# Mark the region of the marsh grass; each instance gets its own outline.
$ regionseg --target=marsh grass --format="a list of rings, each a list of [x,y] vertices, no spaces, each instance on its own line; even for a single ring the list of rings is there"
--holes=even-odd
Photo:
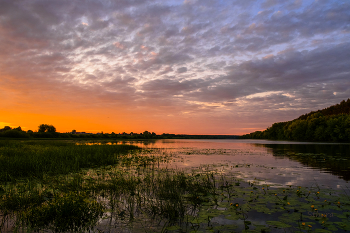
[[[338,191],[321,189],[316,185],[309,187],[291,187],[273,188],[268,185],[258,185],[257,181],[245,182],[236,178],[234,174],[224,170],[222,165],[208,165],[192,170],[169,169],[168,164],[175,158],[162,150],[130,150],[136,147],[122,147],[114,145],[77,145],[60,143],[53,145],[49,143],[45,145],[27,143],[0,146],[1,161],[12,162],[10,158],[14,158],[13,167],[24,170],[21,158],[30,163],[30,158],[36,160],[26,172],[19,173],[13,172],[10,177],[5,175],[0,187],[0,215],[1,231],[11,230],[21,232],[124,232],[187,232],[313,232],[339,232],[350,229],[350,201],[349,190]],[[46,169],[37,165],[49,161],[44,156],[51,156],[51,169]],[[79,165],[70,166],[77,160]]]
[[[67,174],[73,172],[77,172],[84,168],[97,167],[117,164],[121,156],[132,150],[136,150],[137,146],[127,145],[117,145],[113,146],[105,145],[95,146],[82,145],[78,146],[72,143],[55,141],[44,141],[40,142],[36,141],[27,141],[23,142],[15,141],[9,141],[6,143],[2,142],[0,146],[0,181],[7,182],[12,182],[21,179],[41,179],[46,175],[50,175]]]

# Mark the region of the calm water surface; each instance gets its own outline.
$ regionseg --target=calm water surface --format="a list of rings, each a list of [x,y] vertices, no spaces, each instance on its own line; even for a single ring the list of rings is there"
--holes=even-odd
[[[350,186],[348,182],[350,179],[350,144],[318,143],[311,143],[280,141],[256,140],[240,140],[236,139],[232,140],[195,140],[179,139],[177,140],[168,139],[164,140],[142,141],[128,141],[123,143],[136,145],[145,148],[159,148],[165,152],[176,156],[168,166],[186,170],[193,169],[197,170],[200,169],[205,170],[209,167],[223,173],[234,173],[236,177],[241,178],[246,181],[258,181],[262,184],[270,184],[274,186],[300,185],[301,186],[319,186],[325,188],[345,189]]]

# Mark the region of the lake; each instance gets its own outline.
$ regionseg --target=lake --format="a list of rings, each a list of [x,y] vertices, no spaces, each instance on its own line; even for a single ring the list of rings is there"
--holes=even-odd
[[[236,177],[248,181],[260,181],[260,184],[268,184],[272,186],[286,186],[290,185],[301,186],[313,186],[318,185],[325,188],[341,189],[349,186],[350,174],[350,144],[332,143],[316,143],[280,141],[238,139],[212,140],[180,139],[164,139],[162,140],[128,141],[118,142],[118,144],[130,144],[149,149],[152,148],[157,148],[167,153],[178,156],[167,166],[182,169],[202,169],[205,165],[216,166],[218,171],[225,172],[235,173]]]
[[[28,177],[10,182],[2,182],[0,188],[0,222],[7,224],[0,225],[0,231],[18,229],[27,231],[44,229],[55,233],[56,229],[70,232],[73,225],[81,232],[242,232],[309,232],[315,230],[319,232],[337,232],[350,231],[350,215],[349,158],[350,144],[288,142],[261,140],[182,140],[87,141],[73,142],[44,141],[6,142],[0,149],[3,166],[3,179]],[[130,144],[142,147],[122,146],[116,144]],[[24,176],[27,170],[29,175]]]

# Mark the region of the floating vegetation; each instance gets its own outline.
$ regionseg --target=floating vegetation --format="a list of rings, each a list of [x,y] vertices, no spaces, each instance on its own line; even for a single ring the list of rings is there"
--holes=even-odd
[[[123,147],[123,145],[97,145],[49,144],[11,143],[0,147],[0,161],[4,167],[7,162],[14,168],[25,170],[21,172],[7,170],[1,171],[2,183],[0,183],[0,231],[29,232],[200,232],[277,232],[281,231],[296,232],[337,232],[350,230],[350,191],[347,187],[343,190],[322,189],[316,184],[309,187],[295,186],[280,187],[258,179],[247,181],[237,178],[235,171],[236,166],[250,169],[251,163],[241,163],[234,165],[227,163],[204,164],[196,168],[178,169],[168,166],[173,160],[184,161],[177,153],[163,149],[152,149],[142,150],[135,147]],[[197,150],[196,153],[214,153],[214,150]],[[29,162],[30,168],[24,168],[24,162]],[[46,162],[49,169],[39,165]],[[70,167],[69,162],[76,164]]]

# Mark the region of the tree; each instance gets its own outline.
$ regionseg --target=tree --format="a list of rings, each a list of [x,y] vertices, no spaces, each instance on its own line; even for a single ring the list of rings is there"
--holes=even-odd
[[[144,131],[143,134],[144,139],[145,138],[149,138],[151,135],[152,134],[148,131]]]
[[[0,129],[0,132],[3,131],[11,130],[12,128],[10,126],[6,126],[2,129]]]
[[[40,126],[39,124],[38,131],[39,132],[49,132],[51,133],[56,132],[56,128],[52,125],[45,124],[41,124]]]
[[[22,131],[21,127],[20,126],[16,128],[14,128],[14,130],[21,131]]]
[[[143,134],[145,136],[150,134],[150,132],[148,131],[144,131]]]
[[[49,125],[45,124],[41,124],[40,126],[39,124],[38,131],[39,132],[46,132],[47,126]]]
[[[48,133],[49,132],[51,133],[56,132],[56,128],[52,125],[49,125],[48,129]]]

